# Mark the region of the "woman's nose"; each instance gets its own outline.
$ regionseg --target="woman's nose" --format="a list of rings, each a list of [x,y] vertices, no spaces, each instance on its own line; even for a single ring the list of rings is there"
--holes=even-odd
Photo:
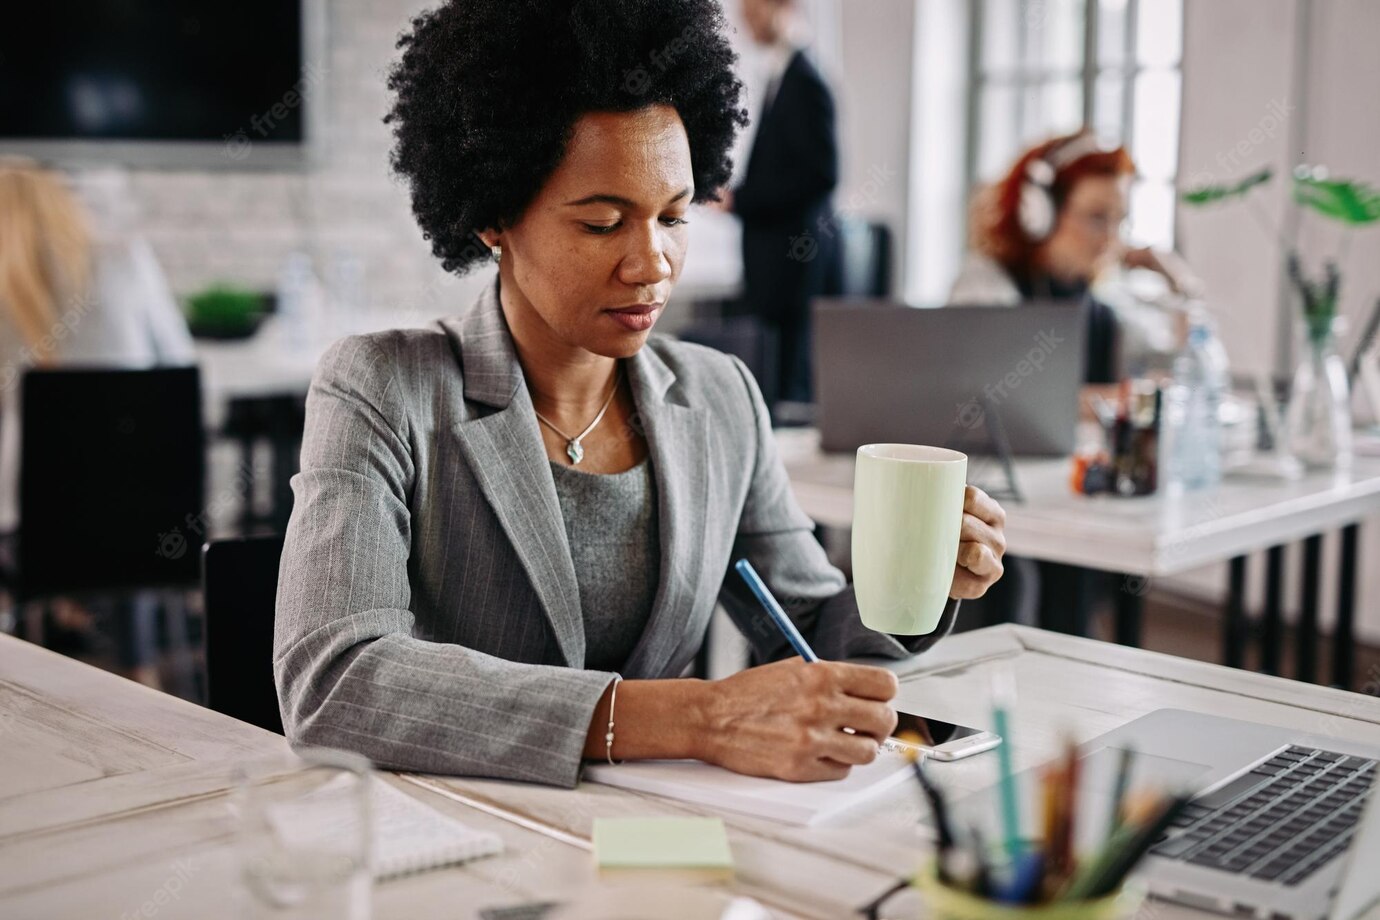
[[[645,286],[659,283],[669,278],[672,273],[667,239],[660,226],[656,225],[628,235],[630,246],[620,265],[620,279],[626,283]]]

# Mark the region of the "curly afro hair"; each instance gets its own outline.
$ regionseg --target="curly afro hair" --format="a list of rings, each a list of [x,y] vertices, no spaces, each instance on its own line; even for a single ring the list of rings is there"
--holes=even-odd
[[[738,128],[747,125],[747,113],[739,107],[742,85],[733,72],[736,57],[723,34],[724,18],[716,0],[452,0],[417,16],[396,44],[403,54],[389,72],[388,87],[396,96],[384,122],[393,124],[392,170],[409,180],[414,217],[446,271],[462,274],[489,256],[475,231],[514,225],[563,158],[576,120],[587,111],[633,111],[657,103],[675,107],[686,129],[691,155],[696,201],[712,200],[731,175],[730,149]]]

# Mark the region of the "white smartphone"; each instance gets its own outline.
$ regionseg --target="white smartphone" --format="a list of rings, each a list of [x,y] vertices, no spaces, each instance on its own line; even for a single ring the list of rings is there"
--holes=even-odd
[[[992,732],[922,716],[898,710],[898,724],[894,734],[912,733],[927,741],[922,744],[913,744],[891,737],[882,745],[884,749],[899,751],[917,748],[936,761],[955,761],[993,748],[1002,742],[1000,736]]]

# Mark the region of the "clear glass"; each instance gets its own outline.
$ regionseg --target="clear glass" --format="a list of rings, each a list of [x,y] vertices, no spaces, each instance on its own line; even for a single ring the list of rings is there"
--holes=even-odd
[[[371,780],[369,761],[355,754],[323,749],[303,749],[294,757],[256,761],[239,767],[233,802],[237,828],[240,916],[257,920],[305,920],[309,918],[368,920],[371,912],[370,789]]]
[[[1286,437],[1289,451],[1309,469],[1346,469],[1350,464],[1352,449],[1352,432],[1349,389],[1345,364],[1337,350],[1338,323],[1335,318],[1330,328],[1318,335],[1310,335],[1306,326],[1300,325],[1298,340],[1303,343],[1303,355],[1293,379],[1286,417]]]

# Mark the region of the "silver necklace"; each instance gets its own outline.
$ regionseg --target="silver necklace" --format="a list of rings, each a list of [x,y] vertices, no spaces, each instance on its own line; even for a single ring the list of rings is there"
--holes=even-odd
[[[593,420],[580,434],[573,437],[564,432],[548,419],[534,409],[538,419],[567,441],[566,451],[573,465],[578,465],[584,457],[584,449],[581,442],[601,421],[610,405],[617,391],[621,376],[621,367],[616,372],[613,386],[601,409]]]

